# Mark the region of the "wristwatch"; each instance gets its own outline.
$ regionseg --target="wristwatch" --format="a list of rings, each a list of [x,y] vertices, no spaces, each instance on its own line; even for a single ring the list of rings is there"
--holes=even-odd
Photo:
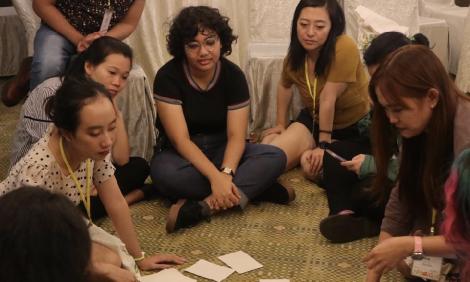
[[[233,177],[234,177],[234,173],[233,169],[232,169],[228,167],[224,167],[220,168],[220,170],[221,172],[232,176]]]
[[[424,257],[422,245],[422,237],[418,236],[414,236],[414,250],[411,256],[412,259],[415,260],[422,260]]]
[[[324,141],[322,141],[318,143],[318,147],[321,149],[328,149],[328,148],[330,144],[331,143]]]

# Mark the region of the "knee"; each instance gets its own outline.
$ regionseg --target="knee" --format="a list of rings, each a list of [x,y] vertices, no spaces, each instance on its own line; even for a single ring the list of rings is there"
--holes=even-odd
[[[178,179],[181,178],[181,175],[178,175],[176,166],[173,161],[165,156],[160,154],[155,156],[152,160],[150,168],[150,175],[154,184],[158,186],[166,187],[173,186]]]
[[[134,171],[140,175],[145,175],[145,177],[149,175],[150,171],[150,167],[147,161],[144,159],[140,157],[131,157],[130,156],[128,165],[132,166],[133,170]]]
[[[261,145],[259,146],[263,146],[262,156],[267,159],[269,159],[269,161],[267,169],[269,168],[270,169],[276,173],[280,174],[285,170],[287,162],[287,156],[285,152],[281,149],[275,146],[271,145]]]

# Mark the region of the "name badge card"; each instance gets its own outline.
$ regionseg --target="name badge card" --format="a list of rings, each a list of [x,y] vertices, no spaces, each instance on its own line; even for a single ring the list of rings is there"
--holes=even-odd
[[[100,31],[101,33],[105,33],[108,31],[110,24],[114,11],[110,8],[105,10],[105,14],[104,14],[102,23],[101,24]]]
[[[420,260],[414,260],[413,263],[411,274],[414,276],[420,277],[424,279],[439,280],[443,261],[443,257],[435,257],[425,256]]]

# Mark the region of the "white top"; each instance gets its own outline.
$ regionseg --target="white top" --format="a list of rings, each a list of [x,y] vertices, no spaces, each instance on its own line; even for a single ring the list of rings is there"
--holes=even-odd
[[[64,175],[52,153],[48,145],[52,131],[54,127],[50,126],[45,134],[31,149],[10,171],[9,175],[4,181],[0,183],[0,196],[6,195],[5,194],[22,186],[40,186],[54,193],[59,193],[66,196],[77,205],[80,203],[80,195],[75,183],[69,175]],[[109,156],[103,160],[97,161],[91,161],[93,183],[98,187],[113,176],[115,168],[109,160]],[[86,184],[86,162],[82,162],[77,170],[74,172],[83,190]]]

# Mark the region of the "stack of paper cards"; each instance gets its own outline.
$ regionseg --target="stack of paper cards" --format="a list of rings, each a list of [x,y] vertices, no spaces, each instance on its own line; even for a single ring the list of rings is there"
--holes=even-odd
[[[166,282],[170,281],[175,282],[197,282],[197,280],[190,278],[187,277],[180,273],[177,269],[172,268],[170,269],[166,269],[154,274],[141,277],[138,281],[145,282]]]
[[[219,282],[225,279],[235,271],[233,269],[226,267],[217,265],[202,259],[192,266],[183,270],[194,274],[198,276],[213,280]]]
[[[232,253],[217,257],[220,259],[220,260],[240,274],[243,273],[256,269],[263,267],[263,265],[256,261],[256,260],[246,253],[242,251]]]

